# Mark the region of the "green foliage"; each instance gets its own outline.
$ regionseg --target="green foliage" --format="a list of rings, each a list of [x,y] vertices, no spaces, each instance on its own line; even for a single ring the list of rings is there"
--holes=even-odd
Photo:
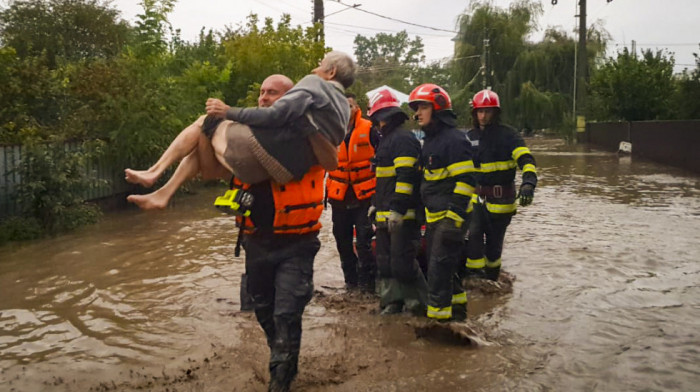
[[[695,61],[696,65],[695,69],[690,72],[686,70],[682,73],[678,81],[678,91],[672,105],[676,112],[677,119],[700,119],[700,56],[694,52]]]
[[[257,97],[259,85],[264,78],[272,74],[284,74],[293,80],[297,80],[310,73],[318,64],[325,52],[322,42],[316,40],[319,26],[314,26],[304,29],[300,26],[292,27],[290,16],[285,14],[275,27],[271,18],[266,18],[262,27],[258,27],[258,17],[252,13],[249,17],[246,25],[236,30],[226,30],[222,36],[222,43],[225,57],[231,62],[231,71],[228,85],[224,91],[224,100],[232,105],[255,105],[255,97]]]
[[[674,89],[673,67],[674,63],[673,55],[667,58],[662,51],[653,52],[649,50],[643,51],[641,57],[631,53],[626,48],[614,59],[610,58],[601,66],[593,71],[590,84],[590,112],[593,119],[604,120],[613,119],[631,121],[666,119],[671,117],[671,106]]]
[[[108,3],[96,0],[18,0],[10,3],[9,7],[0,12],[0,42],[15,49],[20,58],[44,56],[48,67],[54,68],[60,59],[71,61],[100,57],[111,57],[119,53],[129,34],[129,27],[125,22],[118,19],[119,14],[117,10],[109,8]]]
[[[383,85],[388,85],[400,91],[410,92],[415,81],[415,74],[419,67],[420,62],[426,60],[423,51],[424,46],[419,36],[411,40],[405,30],[395,34],[380,33],[373,37],[366,37],[359,35],[354,38],[355,54],[358,67],[357,82],[367,91]],[[423,76],[430,71],[425,71]]]
[[[23,241],[40,238],[44,235],[44,233],[37,219],[14,216],[0,221],[0,245],[12,241]]]
[[[89,162],[100,151],[100,145],[85,143],[77,151],[70,151],[61,139],[50,144],[27,142],[18,172],[22,181],[17,185],[16,195],[22,208],[24,218],[36,221],[45,233],[52,234],[62,231],[74,229],[82,225],[95,222],[99,215],[99,210],[94,206],[86,204],[83,200],[83,192],[92,186],[98,186],[86,170]]]

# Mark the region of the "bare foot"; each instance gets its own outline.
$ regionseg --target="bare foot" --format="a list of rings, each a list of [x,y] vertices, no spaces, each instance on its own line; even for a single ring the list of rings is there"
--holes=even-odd
[[[127,201],[136,204],[140,209],[145,210],[164,209],[168,204],[168,200],[161,197],[154,192],[146,195],[130,195],[127,197]]]
[[[130,183],[138,184],[144,187],[149,188],[156,182],[160,175],[156,173],[152,172],[148,170],[140,170],[125,169],[125,180]]]

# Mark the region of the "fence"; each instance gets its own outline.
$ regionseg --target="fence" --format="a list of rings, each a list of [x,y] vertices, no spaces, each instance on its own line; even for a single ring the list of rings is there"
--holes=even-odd
[[[0,218],[19,214],[21,209],[20,201],[13,197],[17,187],[21,180],[19,169],[23,153],[23,146],[0,146]],[[85,169],[89,177],[106,182],[107,186],[94,185],[85,190],[83,196],[85,200],[102,202],[110,197],[124,194],[131,191],[132,186],[124,181],[124,177],[121,168],[107,162],[103,157],[89,164]],[[70,142],[65,145],[66,150],[77,151],[82,147],[80,142]]]
[[[700,173],[700,155],[697,150],[700,149],[700,120],[685,120],[681,121],[652,121],[587,123],[585,141],[609,151],[617,151],[621,141],[631,142],[632,146],[632,155],[652,160],[661,163],[682,168]]]

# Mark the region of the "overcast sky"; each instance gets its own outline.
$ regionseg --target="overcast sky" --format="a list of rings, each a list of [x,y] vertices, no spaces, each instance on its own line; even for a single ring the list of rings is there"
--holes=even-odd
[[[457,16],[465,11],[470,0],[385,0],[379,1],[341,0],[342,4],[336,1],[325,0],[326,28],[326,46],[353,54],[353,40],[356,34],[371,36],[377,33],[395,33],[405,29],[411,38],[417,35],[423,39],[427,60],[436,60],[452,56],[454,33],[439,30],[456,30]],[[601,23],[612,36],[610,55],[635,41],[638,52],[641,48],[662,49],[675,53],[676,72],[695,66],[693,54],[700,52],[700,0],[592,0],[588,0],[588,24]],[[219,30],[228,25],[235,28],[243,24],[249,14],[256,13],[260,18],[271,17],[277,22],[281,14],[286,13],[291,15],[293,25],[309,25],[312,16],[313,0],[178,0],[169,19],[174,28],[180,29],[184,40],[195,40],[202,27]],[[538,19],[540,30],[529,39],[539,42],[546,27],[559,26],[571,35],[579,20],[575,17],[578,0],[558,0],[558,5],[552,5],[552,0],[541,0],[544,12]],[[124,19],[134,21],[137,14],[141,12],[140,0],[113,0],[112,5],[120,10]],[[375,16],[343,5],[359,4],[358,8],[405,22],[436,28],[430,29]],[[513,0],[492,0],[491,3],[499,7],[507,7]]]

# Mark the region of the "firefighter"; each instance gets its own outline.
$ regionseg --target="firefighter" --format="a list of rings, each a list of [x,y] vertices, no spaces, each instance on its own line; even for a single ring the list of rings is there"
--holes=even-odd
[[[423,178],[420,188],[421,199],[425,208],[427,227],[426,231],[428,259],[428,292],[427,315],[430,319],[441,321],[460,321],[466,319],[467,298],[458,275],[461,259],[458,255],[463,252],[464,240],[468,224],[468,208],[475,188],[474,168],[471,155],[471,147],[462,132],[456,129],[456,117],[452,109],[450,97],[444,89],[434,84],[422,84],[414,89],[409,96],[409,105],[415,112],[415,118],[425,134],[420,163],[422,168]]]
[[[475,94],[472,100],[472,116],[473,128],[467,132],[467,137],[473,147],[474,152],[473,163],[478,170],[473,217],[469,231],[466,266],[468,276],[484,277],[497,282],[500,273],[502,249],[506,230],[516,212],[516,198],[522,207],[531,204],[537,182],[535,159],[516,130],[500,123],[500,102],[497,94],[489,90],[482,90]],[[515,174],[518,166],[522,172],[522,179],[519,191],[516,197]]]
[[[405,310],[417,315],[424,315],[427,298],[427,283],[416,258],[420,244],[420,230],[424,215],[421,210],[419,190],[420,178],[418,163],[421,148],[418,140],[411,131],[403,129],[402,125],[409,118],[401,109],[397,97],[386,88],[377,92],[370,100],[368,115],[379,130],[381,138],[374,160],[377,192],[374,199],[373,210],[376,220],[376,247],[381,315],[399,313]]]
[[[347,93],[351,114],[347,134],[338,149],[338,168],[328,173],[327,183],[327,198],[332,208],[333,233],[340,259],[347,289],[360,288],[361,292],[374,293],[375,287],[375,261],[371,246],[373,230],[367,214],[375,191],[375,176],[371,169],[371,160],[374,155],[379,136],[369,120],[362,118],[362,112],[357,104],[355,95]],[[355,232],[356,242],[353,247],[353,231]]]
[[[269,391],[288,391],[297,373],[302,331],[302,315],[313,294],[313,275],[314,259],[320,247],[318,236],[321,225],[319,221],[323,209],[325,169],[319,161],[304,173],[301,178],[282,183],[271,178],[251,185],[234,178],[232,190],[216,201],[217,206],[231,210],[238,214],[239,242],[236,247],[236,255],[242,245],[245,250],[245,263],[248,292],[253,299],[256,317],[265,334],[270,351],[269,369],[270,373]],[[345,61],[344,57],[333,56],[331,51],[316,70],[328,78],[324,89],[337,91],[343,99],[342,117],[348,119],[350,115],[350,109],[344,96],[345,90],[354,78],[354,61]],[[313,159],[314,152],[307,149],[294,151],[300,160]],[[312,105],[314,101],[304,100],[293,105]],[[325,100],[325,105],[315,103],[328,110],[329,102]],[[310,156],[300,156],[303,152]]]

